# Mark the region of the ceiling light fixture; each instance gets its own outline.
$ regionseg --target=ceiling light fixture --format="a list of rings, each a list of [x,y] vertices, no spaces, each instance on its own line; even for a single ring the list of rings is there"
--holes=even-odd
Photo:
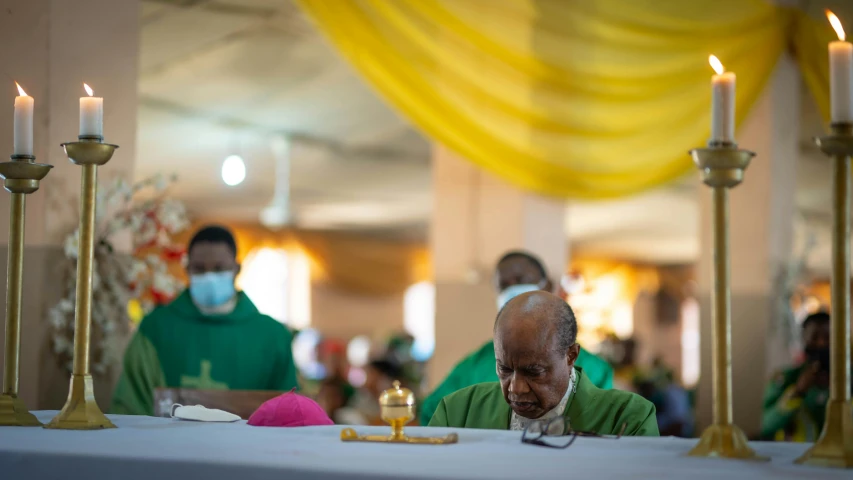
[[[229,186],[235,186],[243,182],[246,176],[246,168],[243,159],[237,155],[231,155],[227,157],[223,163],[221,173],[222,178],[225,184]]]

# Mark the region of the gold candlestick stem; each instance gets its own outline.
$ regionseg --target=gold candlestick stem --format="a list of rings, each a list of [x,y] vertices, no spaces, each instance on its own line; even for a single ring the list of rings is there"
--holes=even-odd
[[[744,172],[755,153],[739,149],[732,143],[712,144],[707,148],[691,150],[694,161],[702,174],[703,182],[712,189],[713,245],[714,262],[713,266],[712,323],[713,424],[704,431],[699,442],[687,455],[701,457],[716,457],[736,459],[767,460],[757,456],[749,446],[744,432],[732,422],[731,361],[731,312],[730,289],[729,220],[728,190],[742,183]]]
[[[833,203],[832,226],[831,322],[830,395],[826,408],[825,421],[821,435],[813,447],[798,459],[796,463],[835,468],[853,468],[853,410],[851,406],[850,373],[850,258],[851,158],[853,154],[853,124],[832,124],[832,134],[816,141],[823,152],[833,159],[833,178],[832,191]]]
[[[46,176],[52,166],[34,163],[35,157],[28,155],[14,155],[11,162],[0,163],[0,175],[4,180],[4,188],[11,193],[10,222],[7,265],[6,322],[4,370],[2,395],[0,395],[0,426],[40,426],[41,424],[28,410],[18,395],[19,382],[23,279],[23,264],[25,209],[26,194],[34,192],[38,189],[40,180]]]
[[[63,144],[67,155],[72,162],[83,167],[81,186],[80,216],[77,276],[73,367],[68,398],[61,412],[45,427],[55,429],[84,430],[115,428],[115,426],[102,412],[95,401],[93,383],[89,368],[90,334],[93,280],[94,252],[95,209],[97,187],[97,167],[108,162],[118,146],[102,143],[100,137],[81,137],[79,142]]]

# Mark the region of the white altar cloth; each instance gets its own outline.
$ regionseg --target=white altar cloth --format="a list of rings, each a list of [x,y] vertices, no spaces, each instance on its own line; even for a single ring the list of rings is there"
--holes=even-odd
[[[627,437],[617,440],[580,438],[565,451],[521,444],[519,432],[456,429],[461,443],[453,445],[402,445],[347,443],[339,441],[341,426],[292,428],[250,427],[243,421],[230,424],[189,422],[163,418],[110,416],[119,429],[96,431],[60,431],[38,428],[0,427],[0,479],[175,480],[199,479],[212,480],[357,479],[530,479],[573,478],[610,479],[646,478],[663,479],[808,479],[853,478],[853,471],[829,470],[795,465],[791,462],[806,450],[806,444],[754,442],[755,451],[772,459],[767,463],[691,458],[684,456],[697,440]],[[445,435],[450,429],[410,428],[409,435]],[[356,431],[375,433],[389,430],[377,427],[358,427]],[[45,423],[57,412],[36,412],[37,417]]]

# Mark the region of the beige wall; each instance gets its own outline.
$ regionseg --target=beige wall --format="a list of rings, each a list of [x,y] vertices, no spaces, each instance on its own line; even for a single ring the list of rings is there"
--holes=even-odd
[[[403,295],[377,296],[367,296],[354,294],[337,289],[321,283],[313,283],[311,294],[311,326],[325,335],[334,338],[348,340],[359,335],[383,335],[388,333],[401,331],[403,327]]]

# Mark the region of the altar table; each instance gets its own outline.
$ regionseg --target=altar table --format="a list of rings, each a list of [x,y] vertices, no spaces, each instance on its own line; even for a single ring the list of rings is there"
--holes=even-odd
[[[691,458],[684,456],[697,440],[630,437],[614,440],[581,437],[566,451],[522,444],[518,432],[455,429],[461,441],[454,445],[409,445],[344,443],[339,440],[341,426],[288,428],[252,427],[242,421],[231,424],[199,423],[160,418],[110,415],[118,429],[95,431],[64,431],[17,427],[0,427],[0,479],[173,480],[201,479],[210,480],[359,479],[530,479],[571,478],[608,479],[651,478],[726,479],[853,479],[853,471],[829,470],[795,465],[791,462],[806,450],[806,444],[754,442],[755,451],[772,459],[767,463]],[[452,430],[432,428],[409,428],[409,435],[444,435]],[[46,424],[57,412],[36,412],[37,417]],[[389,430],[379,427],[358,427],[356,431],[375,433]]]

